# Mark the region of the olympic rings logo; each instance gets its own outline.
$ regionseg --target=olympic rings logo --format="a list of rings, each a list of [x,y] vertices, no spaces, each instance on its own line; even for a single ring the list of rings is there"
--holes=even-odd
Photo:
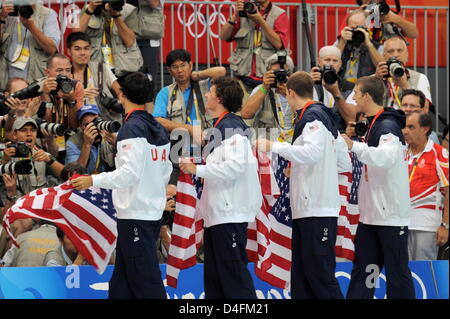
[[[219,38],[219,35],[211,30],[211,26],[218,21],[221,25],[225,24],[227,20],[223,13],[221,13],[221,7],[224,5],[205,4],[195,5],[188,2],[191,0],[184,0],[183,3],[178,5],[177,14],[178,19],[180,23],[188,30],[191,37],[196,38],[200,38],[204,36],[208,29],[210,36],[215,38]],[[192,9],[192,13],[187,17],[187,21],[184,20],[183,15],[183,6],[190,6]],[[203,8],[206,8],[206,6],[209,6],[209,17],[207,17],[201,12]],[[202,29],[200,33],[198,29],[196,33],[195,29],[195,21],[197,17],[197,28],[201,25]],[[235,9],[232,7],[232,11]]]

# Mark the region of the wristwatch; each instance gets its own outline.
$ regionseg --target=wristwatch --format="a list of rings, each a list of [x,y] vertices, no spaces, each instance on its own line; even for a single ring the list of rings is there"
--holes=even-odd
[[[449,224],[443,222],[443,224],[442,222],[440,226],[444,227],[446,230],[449,230]]]
[[[15,201],[19,198],[18,197],[17,195],[11,196],[11,197],[7,195],[6,198],[7,200],[11,201]]]

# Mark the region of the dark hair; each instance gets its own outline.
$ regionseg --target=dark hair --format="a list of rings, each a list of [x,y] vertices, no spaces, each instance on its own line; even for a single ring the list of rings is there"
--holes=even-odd
[[[67,164],[66,164],[60,174],[60,178],[64,181],[67,181],[75,172],[78,174],[82,175],[87,174],[87,168],[76,162],[71,162]]]
[[[29,85],[28,81],[26,79],[19,77],[11,77],[13,78],[9,78],[8,83],[7,81],[5,92],[11,93],[11,88],[13,83],[19,81],[21,81]]]
[[[378,105],[383,105],[383,103],[385,92],[385,86],[383,80],[380,79],[374,76],[365,76],[358,79],[355,85],[358,85],[362,94],[368,93],[371,97],[374,103]]]
[[[417,110],[415,110],[407,115],[406,118],[408,118],[416,114],[419,116],[418,123],[421,128],[429,128],[429,129],[426,134],[427,137],[429,137],[432,132],[432,121],[431,116],[427,113],[423,113]]]
[[[153,84],[148,77],[148,76],[141,72],[131,72],[124,77],[120,82],[122,92],[127,98],[130,102],[140,105],[144,105],[145,103],[153,101]]]
[[[413,95],[419,97],[420,108],[424,108],[425,104],[426,98],[423,92],[419,90],[413,89],[406,89],[407,90],[404,90],[402,95],[401,98],[402,101],[404,97],[408,95]]]
[[[57,58],[66,59],[70,61],[70,59],[66,56],[60,53],[55,53],[55,54],[51,56],[48,58],[46,66],[48,70],[51,67],[53,63],[53,61],[56,57]]]
[[[213,79],[211,84],[216,87],[216,95],[222,105],[229,111],[234,113],[240,110],[242,106],[243,96],[244,98],[244,93],[238,81],[234,79],[229,77],[224,76]]]
[[[294,91],[299,97],[312,99],[313,97],[314,84],[312,79],[309,73],[302,71],[298,71],[290,76],[287,82],[287,88]]]
[[[166,65],[169,67],[171,67],[173,63],[174,63],[178,60],[185,62],[191,62],[191,54],[187,50],[182,49],[178,49],[170,51],[166,58]]]
[[[64,233],[62,229],[58,227],[56,227],[56,234],[59,240],[60,239],[62,241],[64,237]]]
[[[84,32],[73,32],[69,34],[66,41],[67,41],[67,48],[69,48],[70,49],[73,45],[74,42],[80,40],[87,42],[91,45],[91,41],[89,36]]]

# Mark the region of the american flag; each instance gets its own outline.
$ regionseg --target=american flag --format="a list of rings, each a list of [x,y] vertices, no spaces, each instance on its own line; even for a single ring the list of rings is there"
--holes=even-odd
[[[247,252],[250,261],[255,262],[255,274],[261,279],[274,286],[284,289],[289,289],[291,262],[292,215],[290,207],[289,192],[289,178],[285,175],[284,171],[287,167],[289,162],[279,155],[273,166],[276,167],[275,176],[276,183],[279,188],[279,192],[272,191],[272,194],[263,194],[265,202],[269,203],[270,209],[259,212],[253,225],[249,225]],[[255,239],[255,234],[259,248],[265,253],[258,256],[251,250],[251,241]],[[257,230],[256,234],[250,231],[253,228]],[[274,194],[281,194],[275,197]]]
[[[247,254],[249,261],[255,262],[255,273],[259,278],[276,287],[283,289],[288,289],[290,285],[292,222],[289,193],[289,178],[283,173],[289,162],[279,155],[275,163],[268,165],[276,167],[274,181],[272,169],[267,170],[267,160],[258,156],[260,180],[263,193],[263,206],[256,216],[256,220],[248,226]],[[200,197],[198,193],[199,188],[197,180],[193,181],[191,176],[181,173],[177,188],[177,201],[173,229],[172,239],[167,262],[167,285],[177,287],[177,280],[180,270],[188,268],[196,264],[196,253],[201,244],[203,232],[202,219],[196,211],[197,202]],[[338,237],[336,243],[336,256],[353,260],[354,256],[354,238],[359,218],[357,202],[347,203],[349,197],[357,200],[356,189],[349,187],[354,186],[352,174],[339,174],[339,187],[342,200],[341,212],[338,221]],[[362,170],[359,166],[359,177]],[[351,189],[351,197],[348,189]]]
[[[338,227],[336,243],[336,256],[353,261],[355,254],[354,242],[360,215],[358,207],[358,189],[360,180],[362,176],[362,170],[363,164],[359,161],[354,153],[350,153],[352,164],[352,172],[339,174],[339,190],[341,197],[341,208],[338,220]]]
[[[83,191],[77,191],[67,182],[55,187],[38,189],[20,198],[6,213],[3,220],[3,224],[14,244],[18,246],[9,228],[15,220],[26,218],[35,218],[49,221],[61,228],[89,264],[94,265],[99,273],[103,273],[115,248],[117,235],[116,218],[116,213],[112,203],[112,195],[110,190],[93,187]]]

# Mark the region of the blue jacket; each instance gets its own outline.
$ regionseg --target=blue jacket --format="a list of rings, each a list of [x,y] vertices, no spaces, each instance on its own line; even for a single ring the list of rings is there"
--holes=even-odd
[[[112,196],[118,219],[156,220],[161,219],[166,201],[166,187],[173,167],[169,160],[170,150],[170,144],[166,130],[155,120],[153,116],[145,111],[138,110],[129,114],[118,134],[117,141],[117,154],[115,159],[116,171],[93,175],[93,186],[109,189],[113,189]]]

